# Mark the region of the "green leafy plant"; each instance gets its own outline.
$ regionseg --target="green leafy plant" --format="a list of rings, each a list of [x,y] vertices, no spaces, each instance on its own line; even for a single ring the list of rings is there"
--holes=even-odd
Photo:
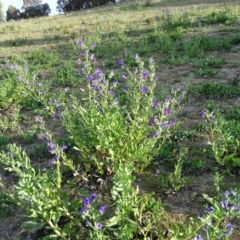
[[[240,89],[237,88],[229,85],[226,85],[218,83],[205,82],[200,86],[195,88],[195,89],[199,96],[207,97],[209,98],[232,97],[239,94],[240,93]]]
[[[240,167],[240,160],[239,158],[240,154],[239,150],[240,144],[239,138],[240,130],[240,125],[238,121],[228,121],[222,116],[218,114],[214,115],[214,113],[207,112],[203,114],[206,116],[208,123],[210,127],[210,135],[209,144],[210,144],[216,160],[220,165],[225,165],[230,168],[236,167]]]
[[[95,73],[87,75],[88,87],[89,96],[80,104],[78,99],[73,96],[71,102],[71,108],[66,108],[63,114],[63,122],[66,128],[74,142],[83,159],[87,165],[94,164],[101,173],[104,167],[110,167],[115,173],[120,163],[134,163],[136,171],[142,170],[149,164],[151,160],[158,152],[158,150],[168,137],[172,127],[176,124],[175,113],[176,108],[180,103],[178,99],[182,99],[185,92],[180,89],[172,90],[168,98],[162,104],[158,103],[155,93],[156,82],[154,78],[154,67],[153,60],[150,60],[149,69],[144,68],[144,64],[140,59],[138,55],[134,55],[138,66],[133,73],[126,69],[127,77],[124,72],[122,81],[110,81],[105,78],[101,70],[97,69]],[[124,62],[120,59],[117,64],[124,69]]]
[[[178,191],[186,185],[187,181],[186,177],[182,176],[182,175],[183,157],[185,156],[188,150],[187,148],[181,148],[180,151],[179,155],[177,159],[177,163],[175,164],[175,168],[173,173],[170,174],[168,178],[168,182],[170,186],[173,190],[177,192]]]

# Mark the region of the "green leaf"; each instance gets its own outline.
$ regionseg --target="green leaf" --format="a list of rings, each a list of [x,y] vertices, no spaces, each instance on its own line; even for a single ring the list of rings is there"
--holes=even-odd
[[[38,222],[32,221],[28,221],[24,223],[21,225],[21,229],[22,228],[28,231],[32,232],[32,233],[44,228],[46,224],[45,222]]]

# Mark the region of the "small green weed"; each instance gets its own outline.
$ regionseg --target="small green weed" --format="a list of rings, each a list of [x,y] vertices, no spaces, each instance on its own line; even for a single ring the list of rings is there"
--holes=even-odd
[[[229,24],[233,23],[237,21],[237,15],[233,13],[233,11],[227,8],[222,10],[221,10],[217,12],[216,11],[212,11],[210,14],[206,15],[203,21],[203,23],[208,25],[213,24]]]
[[[13,213],[15,205],[13,199],[9,196],[10,195],[4,192],[0,192],[0,219],[2,219],[8,216]]]
[[[236,88],[236,87],[224,84],[215,83],[205,82],[200,86],[196,87],[195,90],[197,93],[198,97],[213,98],[217,98],[224,97],[224,98],[228,97],[232,97],[237,95],[240,93],[240,89]]]

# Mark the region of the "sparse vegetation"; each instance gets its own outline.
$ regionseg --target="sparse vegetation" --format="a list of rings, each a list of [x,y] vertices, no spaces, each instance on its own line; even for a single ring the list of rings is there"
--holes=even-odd
[[[51,17],[8,22],[0,25],[0,84],[0,173],[1,177],[0,200],[0,238],[17,239],[89,239],[150,240],[177,239],[192,240],[239,239],[240,235],[237,225],[240,218],[240,187],[239,183],[240,151],[240,125],[239,34],[240,6],[234,1],[207,1],[146,0],[142,1],[128,1],[79,12]],[[64,12],[68,12],[66,5],[62,5]]]

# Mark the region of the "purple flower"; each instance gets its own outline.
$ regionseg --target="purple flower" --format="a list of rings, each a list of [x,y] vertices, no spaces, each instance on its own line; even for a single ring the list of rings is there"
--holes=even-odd
[[[212,122],[216,121],[214,120],[216,119],[212,117],[210,120]]]
[[[159,125],[163,128],[167,128],[167,123],[164,122]]]
[[[57,109],[61,111],[62,109],[63,111],[63,106],[62,105],[58,105],[57,108]]]
[[[37,120],[41,119],[41,116],[40,115],[36,115],[34,116],[35,120]]]
[[[157,123],[157,118],[155,117],[153,118],[149,121],[148,126],[152,126]]]
[[[149,75],[148,72],[143,72],[142,75],[142,79],[146,79]]]
[[[148,90],[147,87],[143,86],[142,88],[141,86],[141,92],[145,94],[145,92],[146,94]]]
[[[117,67],[122,67],[124,64],[123,60],[118,60],[117,65],[119,66]]]
[[[113,96],[114,95],[114,91],[112,90],[110,90],[109,93],[110,96]]]
[[[91,226],[91,222],[87,219],[85,223],[87,227],[88,226]]]
[[[169,106],[171,102],[169,101],[171,100],[167,99],[165,101],[165,105]]]
[[[169,127],[173,127],[175,123],[173,121],[169,121],[168,124]]]
[[[90,202],[89,198],[83,198],[83,204],[86,206],[90,204]]]
[[[82,52],[82,54],[85,58],[87,56],[88,52],[87,50],[86,50]]]
[[[51,99],[49,100],[50,104],[55,104],[55,100],[53,99]]]
[[[68,149],[67,148],[67,145],[63,145],[62,148],[64,150]]]
[[[98,230],[99,228],[99,231],[102,227],[102,223],[98,222],[96,226]]]
[[[47,151],[50,153],[54,153],[56,151],[56,147],[52,142],[48,142],[47,145]]]
[[[196,236],[195,239],[196,240],[202,240],[202,238],[200,234]]]
[[[126,77],[123,73],[122,78],[125,79],[126,79]]]
[[[83,45],[83,41],[82,40],[78,40],[77,43],[78,46],[82,47]]]
[[[81,76],[81,72],[79,70],[77,73],[77,76]]]
[[[200,114],[203,118],[205,116],[205,112],[206,111],[202,110],[201,109]]]
[[[203,212],[201,210],[198,215],[201,219],[203,216]]]
[[[82,69],[82,72],[86,72],[86,68],[84,66]]]
[[[85,208],[81,208],[80,210],[80,214],[83,215],[87,214],[86,213],[86,209]]]
[[[14,63],[14,64],[11,65],[11,68],[14,69],[18,68],[18,65]]]
[[[158,138],[158,134],[156,132],[153,134],[153,138]]]
[[[94,85],[93,84],[92,88],[94,91],[98,91],[99,90],[98,86]]]
[[[240,205],[237,205],[236,207],[236,211],[239,212],[240,212]]]
[[[90,74],[87,75],[88,80],[93,81],[97,80],[96,79],[96,77]]]
[[[93,47],[91,48],[96,48],[97,44],[95,43],[94,42],[91,46]]]
[[[226,210],[227,210],[233,206],[234,205],[228,202],[222,201],[220,203],[221,207],[225,209]]]
[[[213,212],[214,210],[214,208],[212,207],[206,207],[205,210],[206,214],[207,212],[208,214]]]
[[[230,222],[228,225],[227,223],[225,235],[228,236],[230,235],[232,230],[233,230],[232,224]]]
[[[97,197],[96,194],[92,193],[90,195],[90,201],[94,201],[96,198]]]
[[[49,160],[49,165],[54,165],[56,160],[57,159],[53,158]]]
[[[134,59],[136,60],[139,59],[139,56],[136,52],[134,55]]]
[[[169,109],[164,109],[165,115],[168,116],[172,113],[171,112]]]
[[[95,73],[98,77],[101,77],[103,74],[102,70],[98,69],[97,69]]]
[[[158,102],[156,101],[152,101],[151,106],[152,108],[156,108],[158,106]]]
[[[148,134],[147,137],[149,140],[151,138],[151,134]]]
[[[53,117],[53,118],[57,120],[61,118],[60,117],[59,113],[55,113]]]
[[[99,211],[102,215],[105,211],[105,206],[101,206],[99,209]]]

